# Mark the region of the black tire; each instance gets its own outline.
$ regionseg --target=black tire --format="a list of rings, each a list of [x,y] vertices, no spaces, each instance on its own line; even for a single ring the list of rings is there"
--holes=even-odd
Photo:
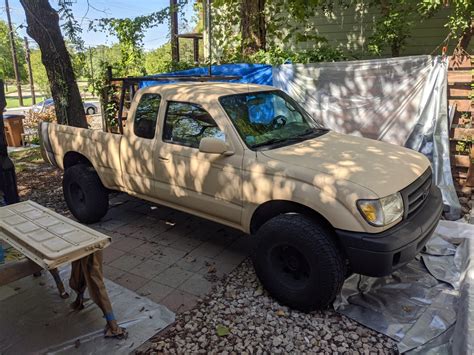
[[[275,217],[264,224],[257,233],[257,244],[255,252],[252,257],[256,273],[264,287],[276,300],[292,308],[305,312],[326,308],[335,298],[340,291],[345,278],[345,264],[341,253],[333,240],[332,232],[327,228],[313,220],[301,214],[286,214]]]
[[[97,112],[96,111],[93,107],[89,107],[88,109],[87,107],[86,114],[89,115],[93,115]]]
[[[74,217],[82,223],[88,224],[97,222],[106,215],[109,205],[109,200],[108,191],[103,185],[99,177],[93,167],[83,164],[78,164],[66,169],[63,179],[63,193],[68,207]]]

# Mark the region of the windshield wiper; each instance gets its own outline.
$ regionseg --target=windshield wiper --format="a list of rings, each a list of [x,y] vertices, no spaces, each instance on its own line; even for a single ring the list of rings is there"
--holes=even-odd
[[[272,145],[280,143],[293,142],[298,142],[306,140],[311,135],[319,136],[330,130],[323,128],[311,128],[297,135],[292,137],[280,138],[276,138],[270,139],[264,142],[259,143],[252,145],[252,148],[256,148],[264,146]]]
[[[271,145],[287,141],[289,139],[287,138],[283,138],[285,139],[279,138],[274,138],[269,140],[268,140],[264,142],[259,143],[252,145],[252,148],[255,148],[264,146]]]
[[[311,128],[297,135],[297,137],[303,138],[304,137],[315,134],[320,134],[328,131],[328,129],[324,128]]]

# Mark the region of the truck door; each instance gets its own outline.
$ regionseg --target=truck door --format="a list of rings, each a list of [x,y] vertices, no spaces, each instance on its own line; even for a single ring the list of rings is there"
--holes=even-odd
[[[156,129],[160,106],[162,100],[160,95],[155,93],[142,93],[137,95],[135,102],[139,102],[132,105],[127,121],[128,126],[121,141],[121,154],[123,178],[125,188],[133,192],[144,195],[153,195],[154,187],[154,164],[153,153],[156,140],[155,139]]]
[[[164,128],[157,138],[156,160],[157,194],[161,199],[203,215],[208,218],[215,218],[228,221],[232,224],[240,224],[242,207],[241,200],[242,182],[241,173],[243,157],[243,149],[230,140],[225,134],[221,123],[221,128],[215,119],[200,105],[186,102],[167,101],[163,123],[159,126]],[[212,137],[225,140],[233,151],[233,155],[210,154],[199,152],[200,140],[205,137]]]

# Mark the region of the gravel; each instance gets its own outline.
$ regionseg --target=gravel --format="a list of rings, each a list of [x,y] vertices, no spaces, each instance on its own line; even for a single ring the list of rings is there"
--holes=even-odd
[[[364,327],[346,317],[331,310],[320,311],[307,314],[292,310],[277,303],[262,288],[256,277],[251,263],[247,260],[242,264],[224,280],[216,286],[211,294],[200,302],[193,310],[179,314],[174,325],[151,339],[139,353],[216,353],[223,354],[240,353],[244,354],[281,353],[340,353],[387,354],[396,353],[395,342],[387,337]]]

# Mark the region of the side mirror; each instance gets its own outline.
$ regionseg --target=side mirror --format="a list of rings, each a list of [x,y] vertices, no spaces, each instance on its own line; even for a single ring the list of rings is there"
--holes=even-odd
[[[203,153],[215,154],[228,155],[232,155],[234,152],[228,150],[228,148],[227,144],[223,141],[219,139],[212,137],[206,137],[201,139],[199,147],[199,151]]]

